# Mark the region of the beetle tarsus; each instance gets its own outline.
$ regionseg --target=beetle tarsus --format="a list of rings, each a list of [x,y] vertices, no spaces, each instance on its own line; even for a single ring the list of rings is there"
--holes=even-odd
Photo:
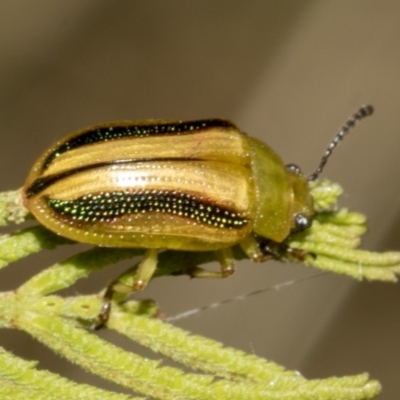
[[[113,297],[114,291],[114,282],[107,287],[107,288],[104,294],[103,299],[103,304],[94,324],[93,323],[92,329],[97,330],[99,330],[105,327],[110,316],[112,305],[111,307],[111,302]]]
[[[300,249],[296,248],[292,248],[288,246],[287,247],[286,252],[296,259],[301,262],[304,262],[306,258],[309,255],[313,255],[311,256],[315,257],[315,255],[307,252],[307,251]]]
[[[101,310],[97,317],[96,321],[92,327],[92,329],[97,330],[99,330],[105,327],[110,316],[111,310],[111,301],[107,301],[103,303]]]

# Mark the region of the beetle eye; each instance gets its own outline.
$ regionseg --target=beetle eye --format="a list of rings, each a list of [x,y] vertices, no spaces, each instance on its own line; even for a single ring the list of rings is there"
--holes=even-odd
[[[293,164],[287,164],[286,167],[288,170],[296,174],[301,174],[301,170],[297,165]]]
[[[312,226],[312,220],[306,216],[302,214],[297,214],[295,218],[295,221],[296,231],[302,231]]]

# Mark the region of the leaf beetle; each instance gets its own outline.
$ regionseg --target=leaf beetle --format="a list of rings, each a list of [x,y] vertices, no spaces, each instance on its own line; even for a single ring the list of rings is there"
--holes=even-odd
[[[75,241],[110,247],[131,247],[148,249],[138,267],[132,291],[144,288],[153,275],[157,265],[157,254],[160,249],[199,251],[214,251],[221,266],[220,272],[213,272],[198,268],[191,269],[191,276],[224,278],[234,272],[233,246],[239,244],[252,261],[261,261],[278,256],[276,249],[291,252],[281,244],[291,233],[308,228],[312,224],[313,208],[308,183],[317,179],[333,149],[357,121],[373,112],[372,106],[364,106],[351,116],[330,144],[314,173],[306,178],[295,165],[285,165],[279,156],[264,143],[243,133],[232,122],[222,119],[171,122],[155,120],[114,122],[97,125],[72,133],[49,147],[33,165],[22,191],[23,203],[39,222],[52,231]],[[102,313],[106,320],[110,305]]]

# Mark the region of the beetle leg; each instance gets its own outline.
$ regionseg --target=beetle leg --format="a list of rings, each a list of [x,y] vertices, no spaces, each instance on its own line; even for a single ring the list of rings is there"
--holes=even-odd
[[[272,257],[276,259],[280,259],[284,256],[289,254],[294,258],[301,262],[303,262],[308,255],[315,257],[315,255],[304,250],[296,248],[293,248],[284,243],[280,243],[269,240],[266,240],[260,243],[260,248],[263,253]]]
[[[313,253],[308,252],[304,250],[297,248],[292,248],[288,246],[286,246],[286,252],[295,258],[299,261],[303,262],[306,258],[306,256],[311,256],[312,258],[316,258],[316,255]]]
[[[104,302],[98,317],[97,322],[94,328],[99,329],[105,325],[109,318],[111,310],[111,303],[115,293],[128,294],[144,289],[152,277],[157,267],[158,255],[158,249],[149,249],[145,253],[136,270],[132,283],[128,284],[121,281],[122,277],[126,276],[126,272],[119,278],[111,282],[106,289],[103,298]]]
[[[286,244],[273,241],[274,240],[265,239],[260,242],[259,243],[253,235],[249,235],[239,243],[244,252],[247,254],[249,258],[255,262],[262,262],[272,258],[277,259],[282,259],[282,256],[289,254],[293,257],[300,261],[304,261],[306,256],[311,254],[303,250],[291,247]]]
[[[282,258],[282,253],[286,253],[289,248],[287,245],[270,240],[267,239],[262,241],[259,245],[259,247],[264,256],[276,259],[278,259],[278,260]]]
[[[157,266],[158,256],[158,249],[148,249],[144,255],[143,258],[139,264],[132,286],[132,291],[136,291],[141,290],[145,288],[152,277],[155,271]]]
[[[220,272],[206,270],[202,268],[198,267],[191,268],[188,272],[191,277],[202,278],[226,278],[234,273],[235,260],[233,256],[232,249],[230,248],[224,248],[226,249],[216,250],[215,253],[216,258],[219,262],[221,267]]]
[[[221,266],[220,277],[223,278],[227,277],[233,274],[235,269],[235,260],[233,255],[232,248],[227,248],[215,251],[215,255]]]
[[[260,244],[253,235],[250,234],[239,243],[242,249],[252,261],[257,262],[261,262],[265,261],[269,259],[273,256],[272,254],[263,252],[261,248],[260,249]]]

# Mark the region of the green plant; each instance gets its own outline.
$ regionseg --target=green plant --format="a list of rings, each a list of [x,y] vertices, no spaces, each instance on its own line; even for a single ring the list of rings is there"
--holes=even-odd
[[[379,393],[381,385],[364,374],[347,377],[309,380],[272,362],[224,346],[220,343],[194,335],[156,319],[157,310],[152,302],[125,301],[123,294],[115,299],[107,327],[197,372],[187,373],[180,369],[162,366],[161,361],[152,361],[125,351],[101,339],[90,329],[102,305],[102,294],[64,298],[54,294],[93,272],[118,261],[142,254],[143,250],[94,248],[47,268],[13,291],[0,293],[0,328],[11,328],[23,330],[62,356],[88,370],[135,392],[158,399],[231,399],[336,399],[371,399]],[[357,279],[394,281],[400,272],[400,252],[376,253],[358,249],[360,238],[366,229],[366,218],[361,214],[335,208],[342,189],[328,180],[312,184],[315,214],[312,227],[301,233],[291,235],[285,242],[288,246],[305,250],[308,254],[302,264],[351,276]],[[4,350],[0,350],[0,398],[21,399],[132,399],[133,397],[103,390],[87,385],[77,384],[50,372],[37,369],[36,363],[22,360]],[[38,226],[0,236],[0,269],[14,262],[42,250],[74,243]],[[180,252],[166,251],[160,255],[156,276],[184,273],[185,264],[198,265],[214,260],[213,252]],[[0,224],[19,223],[29,218],[20,201],[19,191],[0,194]],[[136,265],[118,279],[130,284]],[[240,249],[235,249],[235,259],[241,259],[246,257]]]

